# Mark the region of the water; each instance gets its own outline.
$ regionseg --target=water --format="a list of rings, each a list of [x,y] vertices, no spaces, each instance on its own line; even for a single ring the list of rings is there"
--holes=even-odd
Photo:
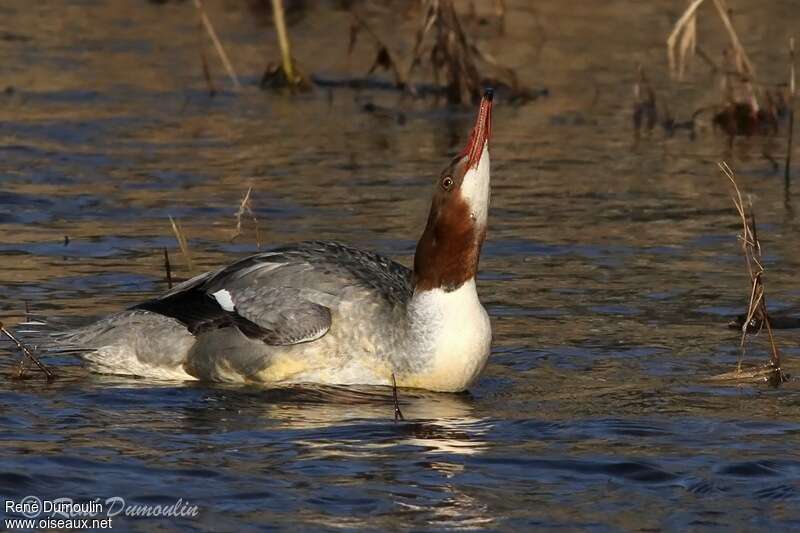
[[[680,134],[668,140],[658,131],[635,145],[630,126],[631,87],[638,61],[647,64],[654,84],[679,119],[719,98],[701,62],[690,83],[668,85],[663,44],[680,3],[661,1],[587,6],[581,2],[537,2],[534,7],[512,1],[504,37],[490,24],[477,27],[484,48],[514,67],[529,85],[549,87],[551,96],[517,109],[499,102],[495,112],[491,225],[481,264],[480,294],[492,318],[495,340],[488,369],[467,395],[400,391],[406,423],[393,423],[389,390],[314,388],[273,391],[252,387],[171,383],[90,374],[71,358],[50,360],[60,377],[53,383],[9,380],[18,358],[8,345],[0,364],[0,491],[5,499],[69,497],[78,500],[120,497],[133,504],[170,505],[180,498],[199,507],[197,518],[114,518],[116,530],[251,530],[268,528],[451,529],[786,529],[800,527],[800,387],[793,381],[776,390],[764,384],[723,385],[706,378],[735,368],[738,336],[723,325],[746,304],[747,280],[737,242],[738,221],[715,162],[727,158],[754,199],[763,244],[770,308],[794,311],[800,301],[797,196],[761,156],[763,140],[741,140],[729,151],[723,138],[703,128],[694,142]],[[394,94],[338,90],[294,97],[252,89],[268,58],[278,58],[271,33],[241,2],[209,3],[209,11],[247,87],[234,95],[210,47],[206,51],[220,95],[208,99],[200,68],[197,21],[190,3],[8,2],[1,7],[2,93],[0,97],[0,316],[7,325],[21,320],[26,300],[34,311],[65,321],[100,316],[165,290],[162,248],[169,248],[177,277],[191,274],[177,248],[167,216],[178,218],[189,237],[196,273],[257,250],[252,221],[244,219],[244,235],[232,243],[237,205],[250,186],[262,241],[277,244],[311,238],[333,238],[380,251],[408,265],[425,218],[432,179],[464,142],[474,112],[406,102]],[[765,4],[741,0],[735,19],[761,76],[773,82],[785,77],[785,43],[794,26],[788,0]],[[292,15],[297,56],[311,72],[346,73],[347,17],[330,2]],[[401,45],[415,20],[393,21],[375,7],[367,12],[376,27]],[[724,46],[721,28],[710,7],[699,23],[701,45],[711,52]],[[778,333],[789,373],[800,374],[797,330]],[[367,70],[373,51],[364,39],[349,62],[352,73]],[[365,102],[403,111],[405,119],[362,111]],[[767,349],[759,342],[748,361],[764,361]],[[780,159],[782,137],[772,147]]]

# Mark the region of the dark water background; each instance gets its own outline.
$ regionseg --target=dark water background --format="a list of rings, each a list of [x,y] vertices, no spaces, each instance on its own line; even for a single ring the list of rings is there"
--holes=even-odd
[[[172,383],[90,374],[70,358],[51,360],[61,378],[54,383],[10,381],[18,357],[6,343],[0,367],[0,492],[4,498],[122,498],[134,503],[171,504],[179,497],[200,507],[197,519],[119,519],[114,529],[247,531],[275,527],[327,529],[480,529],[786,530],[800,527],[800,388],[795,381],[777,389],[758,383],[725,385],[706,379],[736,367],[738,334],[723,327],[731,315],[743,311],[749,287],[735,235],[740,227],[715,162],[724,158],[734,166],[757,211],[771,308],[793,311],[800,302],[797,194],[760,154],[766,149],[782,157],[785,140],[740,139],[730,151],[724,138],[703,126],[693,142],[683,133],[667,140],[659,131],[634,144],[629,118],[636,63],[646,64],[655,87],[680,119],[720,99],[717,83],[700,61],[686,84],[667,82],[664,41],[684,2],[602,2],[509,0],[505,34],[499,35],[489,7],[477,2],[489,24],[468,24],[484,49],[516,69],[527,85],[548,87],[552,95],[522,107],[496,105],[493,150],[493,205],[478,289],[493,321],[495,340],[487,371],[467,395],[400,391],[407,423],[394,424],[387,391],[322,389],[272,391],[249,387]],[[164,290],[161,248],[169,248],[178,277],[191,274],[174,241],[167,216],[178,218],[188,234],[197,272],[256,250],[251,221],[243,237],[231,243],[238,202],[250,186],[264,242],[277,244],[311,238],[333,238],[380,251],[408,264],[425,217],[432,179],[465,141],[474,110],[455,110],[385,92],[333,90],[295,97],[254,88],[266,61],[278,59],[272,28],[241,1],[208,2],[208,9],[246,87],[234,95],[210,46],[206,51],[219,95],[207,98],[198,48],[204,42],[192,3],[7,1],[0,5],[0,58],[0,102],[0,317],[8,325],[23,319],[25,300],[39,313],[64,319],[101,316]],[[298,60],[310,71],[331,75],[363,73],[373,58],[368,39],[347,59],[348,17],[335,2],[312,3],[289,16]],[[795,2],[731,0],[737,26],[763,80],[776,83],[786,78],[786,40],[799,21]],[[407,58],[418,12],[377,1],[363,10],[371,21]],[[721,25],[707,5],[699,22],[700,44],[714,57],[725,44]],[[800,374],[798,330],[778,333],[789,373]],[[766,359],[765,345],[758,341],[748,361]],[[363,111],[367,102],[392,110],[383,114]]]

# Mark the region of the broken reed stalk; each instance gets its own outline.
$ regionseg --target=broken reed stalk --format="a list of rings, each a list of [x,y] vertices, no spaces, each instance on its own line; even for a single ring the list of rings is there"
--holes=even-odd
[[[696,31],[696,12],[698,8],[705,0],[693,0],[689,6],[676,23],[672,31],[667,39],[667,51],[670,70],[673,73],[678,72],[678,79],[682,79],[685,71],[686,55],[688,50],[684,48],[684,38],[681,39],[682,45],[680,51],[680,62],[676,62],[675,53],[676,44],[679,37],[687,31]],[[692,40],[696,42],[696,35]]]
[[[205,10],[201,0],[194,0],[194,4],[198,11],[203,25],[211,40],[219,57],[231,80],[235,89],[240,91],[241,87],[238,77],[212,24]]]
[[[50,370],[48,366],[41,362],[24,343],[20,340],[7,329],[4,326],[2,322],[0,322],[0,331],[8,337],[11,341],[15,343],[17,347],[24,355],[26,359],[34,363],[39,370],[44,373],[47,381],[49,382],[55,379],[55,374]],[[24,375],[24,372],[26,367],[24,363],[25,359],[24,358],[17,377],[21,379]]]
[[[237,222],[235,232],[231,239],[232,242],[237,238],[242,235],[242,220],[245,213],[249,214],[254,224],[257,248],[261,248],[261,241],[258,221],[252,209],[251,197],[252,187],[249,187],[239,206],[236,215]]]
[[[696,14],[697,8],[701,5],[704,0],[693,0],[687,9],[676,23],[667,40],[667,48],[670,71],[678,73],[678,79],[682,79],[685,71],[686,59],[687,54],[690,48],[694,51],[696,44]],[[675,54],[676,41],[681,36],[680,53],[680,60],[676,63]]]
[[[713,0],[718,13],[727,31],[735,52],[735,60],[738,71],[743,74],[754,75],[755,70],[734,28],[729,15],[729,9],[725,0]]]
[[[788,122],[787,137],[787,145],[785,163],[785,189],[788,194],[790,182],[790,173],[792,149],[793,137],[794,109],[796,91],[794,41],[794,37],[789,38],[789,54],[790,64],[789,87]]]
[[[175,235],[182,253],[187,263],[189,270],[193,273],[195,269],[189,248],[188,242],[179,222],[169,216],[173,231]]]
[[[163,248],[165,274],[166,282],[167,280],[168,289],[172,289],[173,283],[171,265],[167,248]]]
[[[687,58],[695,53],[697,48],[696,25],[697,10],[705,0],[689,0],[689,5],[677,22],[666,41],[669,65],[671,74],[678,79],[683,79],[686,70]],[[755,70],[736,32],[729,15],[729,10],[725,0],[712,0],[729,38],[734,54],[734,64],[738,74],[748,79],[754,76]],[[676,59],[676,46],[680,56]]]
[[[785,381],[785,377],[782,371],[780,352],[775,342],[768,314],[763,279],[764,268],[761,262],[762,250],[758,239],[755,220],[752,210],[752,203],[746,208],[732,170],[726,162],[719,162],[718,166],[729,181],[732,187],[731,197],[742,223],[742,234],[738,237],[741,241],[747,269],[751,282],[750,298],[746,315],[742,328],[742,333],[740,343],[740,355],[736,373],[742,374],[742,361],[746,347],[746,340],[751,323],[755,320],[760,324],[759,328],[765,326],[767,330],[771,349],[769,365],[773,376],[778,383]]]

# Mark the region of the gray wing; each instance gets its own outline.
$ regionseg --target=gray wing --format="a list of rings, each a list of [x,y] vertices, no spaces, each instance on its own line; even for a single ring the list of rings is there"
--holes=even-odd
[[[241,322],[237,325],[247,335],[252,338],[258,338],[267,344],[277,346],[284,346],[317,340],[326,334],[331,326],[331,312],[329,308],[306,299],[303,290],[289,287],[271,288],[223,289],[213,294],[218,303],[224,303],[223,309],[233,303],[233,308],[228,310],[235,313],[257,328],[248,328],[248,324]]]
[[[316,340],[325,335],[331,327],[331,309],[355,292],[371,294],[390,306],[405,303],[411,294],[411,273],[407,268],[379,255],[361,251],[334,242],[309,242],[250,256],[217,271],[196,277],[161,297],[135,307],[175,318],[196,335],[210,329],[234,326],[247,336],[272,345],[289,345]]]

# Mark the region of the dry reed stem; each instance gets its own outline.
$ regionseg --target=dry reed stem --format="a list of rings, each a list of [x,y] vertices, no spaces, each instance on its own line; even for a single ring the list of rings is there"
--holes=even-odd
[[[776,370],[769,365],[764,367],[740,369],[712,376],[708,379],[712,381],[725,381],[740,382],[749,380],[764,381],[769,382],[776,379]],[[780,379],[783,380],[782,376]]]
[[[747,269],[751,282],[750,296],[746,316],[742,326],[742,332],[740,342],[740,355],[736,371],[742,373],[742,360],[745,354],[748,331],[751,323],[755,318],[759,319],[759,329],[765,326],[767,330],[771,349],[771,355],[769,363],[779,383],[785,380],[781,367],[780,352],[775,342],[768,314],[763,279],[764,268],[761,262],[762,251],[757,234],[755,218],[752,212],[752,202],[748,204],[749,210],[745,206],[744,201],[733,172],[726,162],[719,162],[718,166],[729,181],[732,187],[731,198],[742,222],[742,233],[739,237],[744,255]]]
[[[218,37],[216,32],[205,10],[201,0],[194,0],[194,4],[198,11],[202,22],[213,44],[218,55],[232,82],[235,89],[240,91],[241,85],[237,75],[232,64],[229,59],[221,42]]]
[[[252,187],[249,187],[239,206],[236,215],[237,222],[235,232],[231,239],[232,242],[237,238],[242,235],[242,219],[245,213],[249,215],[254,224],[257,248],[261,249],[261,241],[258,221],[252,209],[251,195]]]
[[[698,8],[705,0],[693,0],[689,6],[676,23],[667,40],[667,47],[669,66],[672,73],[678,72],[678,78],[681,79],[685,70],[685,52],[682,48],[680,63],[678,64],[675,57],[675,49],[677,40],[685,30],[696,31],[696,12]],[[696,42],[696,36],[693,40]]]
[[[681,70],[679,73],[679,78],[684,78],[685,70],[687,63],[686,58],[695,56],[696,50],[696,40],[697,36],[696,23],[696,14],[691,17],[687,23],[685,31],[682,33],[680,45],[680,60]]]
[[[173,283],[171,265],[167,248],[163,248],[163,249],[165,276],[168,285],[168,289],[172,289]]]
[[[796,93],[795,50],[794,36],[789,39],[789,59],[790,63],[789,82],[789,93],[787,141],[787,145],[785,163],[785,188],[788,194],[790,179],[790,173],[793,137],[794,108]]]
[[[291,47],[286,26],[283,5],[283,0],[272,0],[273,13],[273,17],[281,53],[283,71],[289,84],[294,85],[300,82],[294,71],[294,67],[291,52]]]
[[[736,32],[730,19],[728,7],[725,0],[713,0],[718,13],[727,31],[735,52],[735,59],[738,72],[752,76],[755,74],[755,70]]]
[[[41,362],[24,343],[20,340],[8,330],[4,326],[2,322],[0,322],[0,331],[8,337],[11,341],[15,343],[18,349],[24,354],[25,358],[35,364],[40,371],[44,373],[47,381],[51,381],[55,378],[55,374],[50,370],[48,366]],[[25,359],[22,360],[17,378],[23,378],[26,367],[24,363]]]
[[[689,0],[690,4],[675,24],[666,42],[670,72],[673,77],[682,80],[686,71],[687,57],[694,55],[697,50],[696,24],[697,10],[705,0]],[[749,82],[754,78],[755,70],[741,42],[730,18],[727,4],[725,0],[712,0],[730,40],[734,55],[734,66],[739,77],[743,78],[756,110],[758,106],[753,89]],[[676,60],[676,48],[678,49],[679,56]]]
[[[169,216],[170,221],[181,251],[187,263],[188,268],[191,273],[195,272],[195,267],[191,255],[186,237],[179,222]]]
[[[396,380],[395,375],[396,374],[392,373],[392,386],[394,409],[394,421],[397,422],[398,420],[403,421],[405,420],[400,408]]]

